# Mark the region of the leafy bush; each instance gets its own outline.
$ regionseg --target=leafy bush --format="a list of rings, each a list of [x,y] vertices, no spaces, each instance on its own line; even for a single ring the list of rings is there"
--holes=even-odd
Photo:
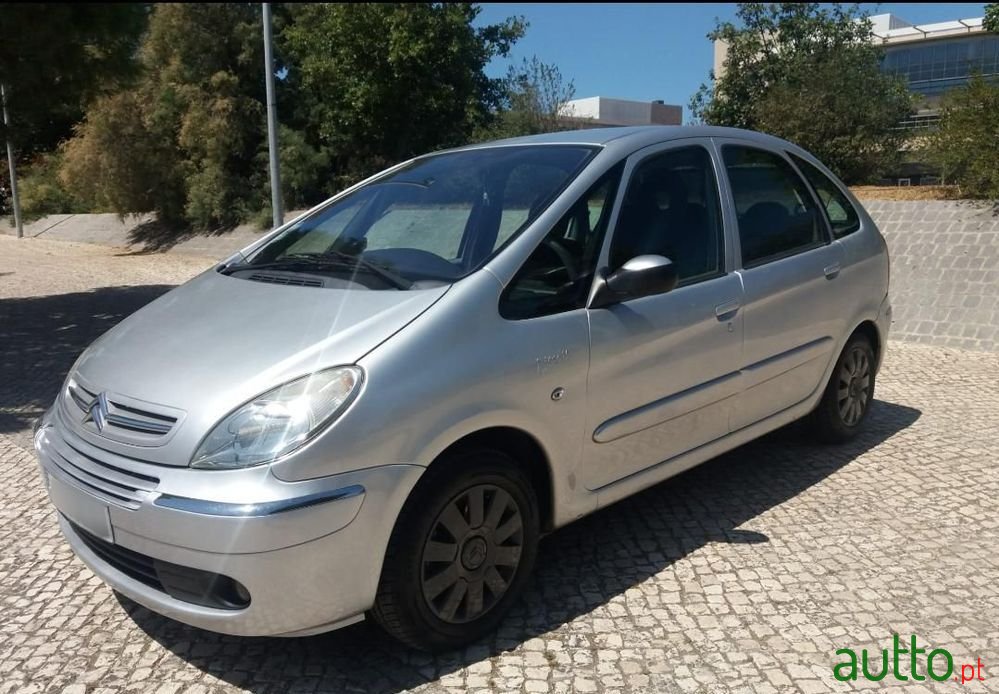
[[[26,221],[52,214],[68,214],[93,211],[65,188],[59,177],[59,172],[62,162],[62,155],[58,152],[37,156],[31,164],[19,173],[19,195],[22,217]]]
[[[298,209],[308,207],[338,191],[328,176],[331,157],[329,150],[321,146],[317,147],[310,144],[303,132],[281,125],[279,131],[279,150],[280,172],[284,204],[286,209]],[[270,193],[267,149],[265,145],[258,156],[260,171],[267,172],[266,183],[263,194],[266,199],[270,200]]]
[[[929,136],[928,150],[929,158],[941,167],[946,182],[958,184],[963,197],[999,200],[999,84],[989,83],[980,76],[974,76],[967,86],[953,90],[944,96],[939,127]]]
[[[76,128],[75,136],[62,146],[63,161],[59,179],[70,193],[93,209],[111,209],[122,215],[155,211],[164,223],[177,224],[183,221],[185,194],[183,182],[176,173],[176,153],[153,132],[143,114],[143,99],[138,92],[128,91],[98,100],[88,111],[87,120]]]

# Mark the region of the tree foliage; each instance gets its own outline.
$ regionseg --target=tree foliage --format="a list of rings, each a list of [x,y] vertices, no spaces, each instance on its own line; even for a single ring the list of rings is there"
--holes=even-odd
[[[189,224],[203,228],[232,226],[260,207],[260,191],[254,180],[256,156],[264,141],[265,128],[260,9],[245,3],[168,4],[156,4],[140,54],[141,76],[135,87],[98,100],[65,148],[64,182],[80,198],[123,213],[155,211],[165,224]]]
[[[147,6],[137,3],[5,3],[0,10],[0,80],[5,87],[11,120],[10,136],[26,156],[35,151],[50,151],[59,140],[67,136],[89,101],[99,94],[115,90],[133,74],[133,55],[146,22]],[[0,140],[8,136],[4,125],[0,121]]]
[[[148,105],[139,91],[126,91],[121,93],[101,98],[88,110],[87,121],[76,128],[76,135],[63,146],[63,163],[59,178],[70,193],[94,209],[114,210],[122,214],[155,211],[165,223],[174,224],[183,219],[184,199],[184,185],[178,173],[179,163],[176,150],[168,137],[160,138],[146,112]]]
[[[708,38],[726,42],[729,48],[723,75],[711,75],[712,85],[703,85],[690,102],[693,115],[705,123],[763,131],[790,140],[815,154],[849,183],[873,179],[895,163],[905,136],[896,126],[912,110],[912,100],[903,81],[880,70],[882,51],[872,40],[872,24],[856,5],[845,7],[836,3],[827,9],[816,3],[740,3],[737,15],[741,26],[721,21]]]
[[[567,104],[575,95],[574,82],[565,80],[557,66],[543,62],[535,55],[529,60],[525,58],[519,65],[511,65],[505,78],[503,103],[488,127],[479,130],[474,139],[484,140],[513,137],[563,130],[568,127],[564,112]]]
[[[22,219],[29,220],[52,214],[82,213],[96,210],[82,203],[61,184],[59,174],[62,164],[62,157],[60,151],[36,154],[19,173],[20,199]],[[4,167],[7,162],[0,162]]]
[[[467,141],[473,132],[489,121],[504,98],[504,80],[487,78],[483,69],[495,55],[506,55],[525,29],[520,19],[477,28],[472,25],[479,11],[473,4],[347,4],[275,5],[279,147],[284,205],[292,209],[314,203],[345,184],[414,154]],[[139,77],[129,86],[97,99],[62,150],[61,180],[74,197],[94,207],[124,213],[154,211],[166,223],[207,229],[227,227],[253,217],[269,205],[262,39],[259,5],[246,3],[172,4],[155,4],[138,57]]]
[[[999,3],[991,3],[985,5],[984,11],[983,26],[985,30],[999,33]]]
[[[281,34],[280,48],[288,64],[289,76],[297,86],[298,120],[311,123],[320,144],[329,151],[333,170],[340,182],[375,172],[386,165],[432,149],[464,143],[499,104],[503,95],[503,81],[486,77],[484,68],[494,56],[505,56],[525,29],[518,18],[480,28],[472,27],[480,8],[468,3],[299,4],[290,9],[290,21]]]
[[[931,160],[940,166],[946,182],[959,184],[962,197],[985,198],[999,201],[999,84],[989,82],[980,76],[974,76],[966,86],[952,90],[944,96],[939,127],[929,135],[928,150]]]

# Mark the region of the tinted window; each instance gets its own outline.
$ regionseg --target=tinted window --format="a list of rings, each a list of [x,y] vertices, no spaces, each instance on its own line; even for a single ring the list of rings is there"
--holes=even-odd
[[[689,283],[719,274],[722,270],[723,237],[717,188],[709,153],[703,147],[686,147],[650,157],[636,167],[631,177],[613,237],[610,254],[611,265],[615,269],[635,256],[651,254],[667,257],[676,265],[681,282]]]
[[[787,161],[775,153],[754,148],[728,145],[723,148],[723,156],[736,207],[743,265],[748,267],[789,255],[818,245],[825,242],[819,215],[812,197],[805,184]]]
[[[609,221],[623,165],[618,165],[606,174],[583,195],[552,229],[525,262],[505,291],[501,300],[500,313],[504,318],[521,319],[542,316],[583,307],[593,280],[596,262]]]
[[[583,167],[595,150],[584,146],[546,145],[486,148],[441,154],[420,159],[389,175],[372,182],[290,226],[258,250],[248,264],[287,262],[287,271],[300,271],[292,262],[306,255],[323,260],[324,265],[310,264],[307,271],[343,275],[374,289],[391,287],[378,279],[378,272],[357,273],[358,267],[387,269],[405,279],[450,282],[471,273],[516,232],[534,220]]]
[[[817,168],[813,165],[797,156],[790,154],[792,158],[816,192],[826,211],[835,238],[841,238],[859,229],[860,225],[859,216],[850,202],[837,185]]]

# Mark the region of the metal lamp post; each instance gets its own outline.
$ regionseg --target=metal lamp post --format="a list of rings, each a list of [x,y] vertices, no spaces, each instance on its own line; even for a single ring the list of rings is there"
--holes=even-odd
[[[268,136],[273,223],[275,228],[283,224],[283,211],[281,191],[277,134],[277,124],[274,79],[273,43],[271,9],[270,3],[262,3],[264,43],[266,89]]]
[[[6,140],[6,145],[10,176],[11,198],[18,238],[23,238],[23,230],[19,200],[14,152],[12,141],[8,133]],[[6,92],[4,86],[0,83],[0,102],[2,102],[3,121],[6,128],[9,128],[9,118],[6,99]]]

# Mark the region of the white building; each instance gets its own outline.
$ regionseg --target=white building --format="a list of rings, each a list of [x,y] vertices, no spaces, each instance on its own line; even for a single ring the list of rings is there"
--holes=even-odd
[[[677,105],[668,105],[662,101],[642,102],[597,96],[569,101],[562,109],[562,115],[567,120],[575,122],[582,126],[599,127],[614,126],[659,125],[680,125],[682,121],[682,107]]]

